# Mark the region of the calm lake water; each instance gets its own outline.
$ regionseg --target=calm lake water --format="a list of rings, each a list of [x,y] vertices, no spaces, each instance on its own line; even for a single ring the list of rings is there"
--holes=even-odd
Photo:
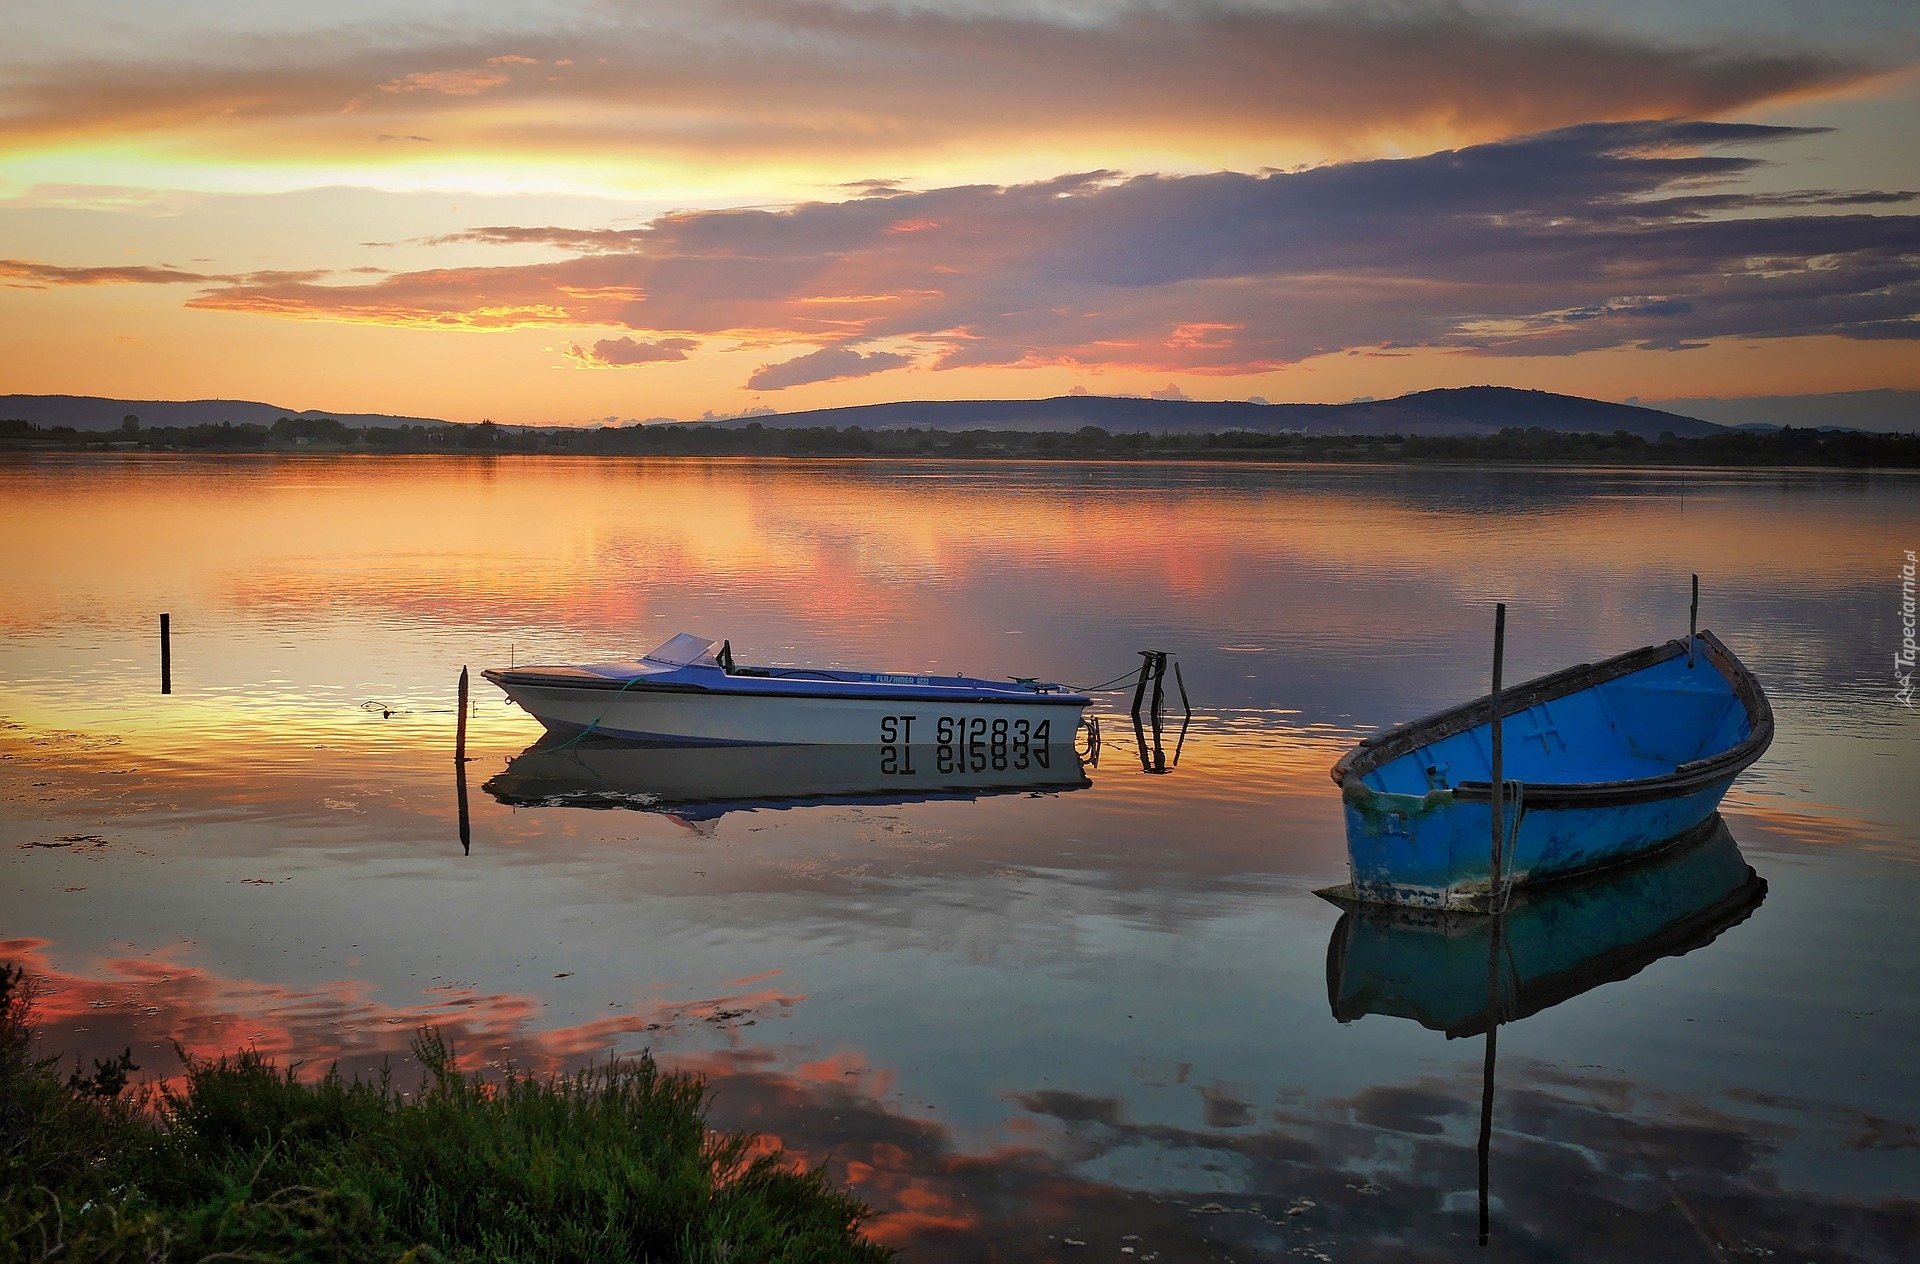
[[[871,1231],[915,1261],[1277,1259],[1887,1260],[1920,1258],[1920,930],[1920,721],[1895,699],[1902,561],[1920,542],[1920,480],[1869,473],[1664,474],[1190,466],[403,459],[70,458],[0,462],[8,544],[0,610],[0,953],[43,976],[45,1046],[95,1056],[129,1047],[148,1074],[177,1073],[171,1041],[203,1054],[251,1044],[304,1066],[409,1071],[411,1033],[437,1024],[474,1067],[554,1068],[642,1050],[710,1079],[716,1125],[755,1130],[845,1182],[880,1211]],[[1727,843],[1516,922],[1490,1118],[1488,1249],[1476,1248],[1484,1042],[1485,939],[1354,919],[1312,893],[1347,876],[1333,760],[1365,733],[1485,692],[1494,601],[1509,602],[1508,681],[1685,633],[1690,572],[1702,575],[1702,616],[1769,689],[1780,736],[1726,801]],[[578,772],[520,761],[540,730],[476,675],[481,666],[632,657],[682,629],[730,639],[741,660],[1037,676],[1088,686],[1136,668],[1138,648],[1175,651],[1195,710],[1176,769],[1148,776],[1112,693],[1098,763],[941,794],[885,783],[813,804],[784,798],[771,761],[668,768],[633,752],[579,748]],[[470,740],[471,852],[459,843],[452,741],[460,666],[476,669]],[[157,617],[172,614],[174,693],[158,694]],[[1639,916],[1663,899],[1687,915],[1677,929]]]

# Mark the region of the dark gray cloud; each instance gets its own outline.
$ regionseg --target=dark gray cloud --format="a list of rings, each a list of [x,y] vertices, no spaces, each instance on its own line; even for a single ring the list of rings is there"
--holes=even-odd
[[[881,351],[862,353],[846,347],[827,347],[781,363],[762,366],[747,382],[748,389],[771,391],[817,382],[862,377],[909,365],[914,359],[908,355]]]
[[[788,208],[677,212],[634,230],[493,227],[473,230],[467,240],[540,242],[582,253],[551,263],[402,273],[357,286],[253,280],[215,287],[192,306],[424,326],[603,325],[659,334],[744,336],[826,348],[754,375],[757,390],[875,372],[907,362],[894,353],[857,354],[850,344],[910,337],[935,350],[934,367],[1066,363],[1219,374],[1253,373],[1339,349],[1438,346],[1491,355],[1557,355],[1615,346],[1679,349],[1716,337],[1773,338],[1823,334],[1859,339],[1920,338],[1920,216],[1854,210],[1907,195],[1822,189],[1761,196],[1742,191],[1739,180],[1764,162],[1749,149],[1807,133],[1800,129],[1683,120],[1588,125],[1409,159],[1356,162],[1291,173],[1124,177],[1095,171],[1019,186],[964,186]]]
[[[0,282],[30,288],[40,288],[120,284],[156,284],[207,283],[231,279],[180,270],[166,265],[130,265],[83,267],[68,267],[23,260],[0,259]]]
[[[567,351],[568,356],[583,365],[599,367],[626,367],[652,363],[685,361],[688,352],[697,349],[700,344],[694,339],[672,337],[653,342],[637,341],[629,337],[598,340],[589,351],[576,344]]]
[[[263,286],[310,283],[331,275],[327,270],[265,271],[237,274],[206,274],[183,270],[167,264],[146,265],[66,266],[16,259],[0,259],[0,282],[24,288],[43,288],[133,284],[211,284]],[[365,268],[351,271],[369,273],[384,270]]]
[[[624,0],[514,33],[482,23],[357,26],[276,42],[196,30],[151,59],[26,57],[0,75],[0,144],[38,148],[64,138],[169,133],[215,150],[275,156],[356,154],[391,138],[434,138],[434,152],[590,157],[645,154],[814,163],[831,182],[903,169],[948,145],[1109,153],[1129,144],[1180,152],[1268,151],[1287,140],[1321,153],[1358,154],[1388,135],[1491,139],[1597,119],[1708,115],[1859,83],[1881,70],[1858,58],[1790,43],[1660,40],[1456,0],[1314,6],[1125,4],[1067,15],[1040,11],[954,12],[936,4],[877,10],[837,4],[718,0],[699,6]]]

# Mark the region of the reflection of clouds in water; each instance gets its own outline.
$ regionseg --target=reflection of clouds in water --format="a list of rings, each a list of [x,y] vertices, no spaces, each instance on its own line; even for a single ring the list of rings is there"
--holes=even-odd
[[[1260,1127],[1129,1125],[1117,1100],[1046,1090],[1011,1097],[1022,1112],[1007,1129],[1015,1140],[976,1154],[959,1151],[950,1132],[829,1082],[802,1085],[763,1070],[724,1072],[709,1066],[721,1088],[716,1123],[734,1128],[777,1118],[783,1144],[802,1155],[830,1155],[830,1171],[884,1211],[876,1226],[882,1239],[911,1245],[916,1258],[1052,1258],[1048,1235],[1072,1237],[1101,1252],[1135,1241],[1140,1254],[1279,1257],[1308,1244],[1364,1251],[1366,1259],[1431,1259],[1435,1250],[1470,1246],[1474,1231],[1477,1083],[1428,1080],[1367,1090],[1348,1101],[1311,1100],[1258,1113]],[[1785,1129],[1718,1112],[1683,1097],[1652,1096],[1623,1083],[1529,1084],[1531,1068],[1512,1071],[1502,1095],[1494,1149],[1495,1259],[1557,1255],[1556,1243],[1579,1241],[1581,1259],[1639,1261],[1702,1251],[1820,1251],[1832,1259],[1893,1259],[1917,1226],[1910,1206],[1856,1202],[1781,1189],[1768,1166]],[[1000,1212],[1019,1207],[1018,1229],[954,1210]],[[1611,1104],[1621,1094],[1638,1101],[1639,1113],[1624,1119]]]
[[[1135,1122],[1124,1098],[1047,1087],[1009,1091],[997,1138],[974,1144],[900,1094],[898,1077],[852,1048],[812,1059],[737,1042],[743,1024],[799,1005],[806,998],[767,987],[677,1004],[642,998],[633,1012],[541,1031],[539,1003],[525,996],[482,995],[460,980],[441,984],[418,1006],[385,1006],[351,980],[300,988],[222,977],[164,954],[109,960],[95,977],[51,969],[43,940],[0,941],[0,955],[26,963],[42,988],[42,1048],[96,1057],[130,1046],[148,1075],[169,1073],[168,1037],[201,1056],[250,1044],[316,1074],[336,1060],[348,1072],[372,1073],[389,1060],[405,1083],[411,1034],[423,1023],[441,1027],[471,1067],[555,1071],[663,1040],[676,1045],[662,1061],[709,1079],[715,1127],[758,1131],[805,1162],[820,1163],[881,1211],[874,1235],[924,1258],[1051,1259],[1047,1234],[1174,1259],[1209,1252],[1251,1258],[1283,1255],[1303,1246],[1365,1250],[1367,1259],[1428,1259],[1434,1249],[1472,1241],[1479,1081],[1468,1071],[1367,1087],[1344,1099],[1281,1091],[1265,1099],[1253,1086],[1220,1080],[1195,1085],[1194,1123]],[[1690,1096],[1525,1060],[1501,1069],[1494,1144],[1495,1258],[1531,1258],[1577,1240],[1584,1260],[1672,1259],[1674,1250],[1809,1252],[1839,1260],[1893,1259],[1920,1226],[1913,1206],[1783,1189],[1776,1171],[1781,1146],[1806,1129],[1840,1129],[1855,1148],[1888,1154],[1920,1149],[1913,1124],[1771,1093],[1728,1094],[1735,1113]],[[1171,1083],[1186,1079],[1185,1067],[1142,1067],[1142,1074]]]
[[[527,995],[480,993],[471,982],[458,980],[422,987],[419,1003],[395,1006],[375,998],[373,985],[357,980],[332,980],[305,987],[229,977],[187,962],[185,945],[101,961],[98,976],[68,973],[47,960],[54,946],[42,939],[0,939],[0,958],[24,965],[39,991],[37,1010],[43,1046],[75,1056],[94,1056],[131,1047],[147,1075],[164,1078],[175,1073],[174,1041],[193,1056],[206,1057],[247,1047],[315,1069],[337,1062],[347,1071],[374,1072],[385,1059],[405,1064],[413,1034],[426,1025],[441,1029],[468,1069],[512,1064],[524,1070],[552,1071],[655,1040],[737,1041],[740,1029],[789,1012],[806,997],[767,987],[678,1002],[638,993],[605,1018],[564,1027],[540,1028],[541,1002]]]

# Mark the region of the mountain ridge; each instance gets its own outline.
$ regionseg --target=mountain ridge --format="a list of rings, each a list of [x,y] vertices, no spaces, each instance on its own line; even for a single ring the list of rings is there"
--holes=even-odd
[[[1631,433],[1650,440],[1667,431],[1683,438],[1723,433],[1725,426],[1649,407],[1511,387],[1475,386],[1421,391],[1386,400],[1361,400],[1343,404],[1276,404],[1078,395],[1022,400],[901,401],[738,417],[711,423],[734,429],[754,424],[777,429],[860,426],[865,429],[928,428],[945,431],[972,429],[1067,433],[1090,425],[1113,432],[1191,433],[1237,431],[1326,435],[1484,436],[1511,427],[1535,427],[1567,433]],[[214,399],[186,401],[125,400],[91,396],[0,394],[0,417],[99,433],[115,430],[130,413],[146,428],[226,423],[270,425],[279,418],[333,418],[351,426],[447,425],[440,419],[381,414],[294,410],[256,401]],[[580,429],[554,424],[511,426],[515,430]],[[694,425],[700,422],[651,422],[655,425]]]

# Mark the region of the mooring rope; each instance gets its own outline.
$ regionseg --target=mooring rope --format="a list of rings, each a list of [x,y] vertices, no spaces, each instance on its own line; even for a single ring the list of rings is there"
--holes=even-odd
[[[620,696],[630,687],[644,677],[636,675],[626,681],[616,693],[613,699],[609,701],[608,706],[583,730],[565,742],[549,749],[549,753],[555,753],[569,749],[591,734],[611,711]]]
[[[1507,780],[1500,789],[1501,801],[1505,803],[1505,787],[1510,785],[1513,789],[1511,825],[1505,830],[1507,837],[1502,841],[1503,855],[1509,862],[1513,858],[1525,809],[1525,781]],[[1508,863],[1503,872],[1501,890],[1496,893],[1497,905],[1492,911],[1498,913],[1504,913],[1509,905],[1511,894],[1516,883],[1512,865]]]
[[[1099,685],[1083,688],[1070,685],[1066,687],[1077,693],[1089,694],[1105,691],[1125,692],[1125,687],[1114,688],[1119,682],[1136,680],[1138,676],[1138,669],[1131,669],[1109,681]]]

